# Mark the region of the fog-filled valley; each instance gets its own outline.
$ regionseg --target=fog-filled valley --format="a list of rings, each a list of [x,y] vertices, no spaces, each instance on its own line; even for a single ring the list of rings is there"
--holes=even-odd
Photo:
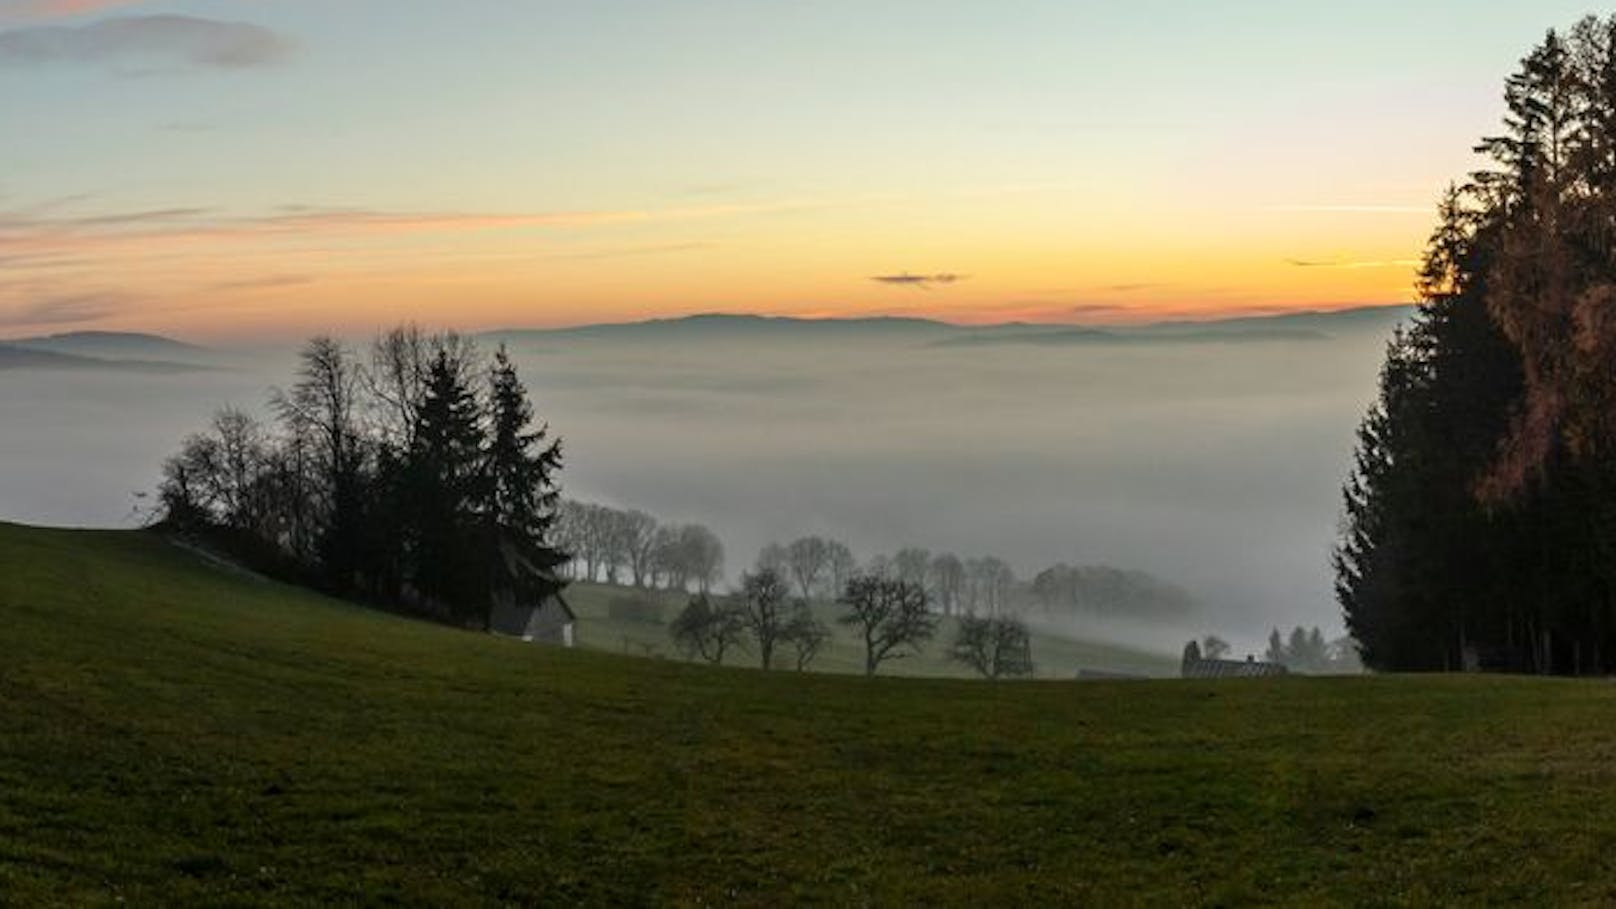
[[[1315,624],[1339,634],[1327,563],[1356,424],[1371,397],[1383,347],[1402,309],[1106,332],[1021,326],[969,329],[900,320],[825,323],[713,318],[553,332],[506,332],[481,336],[480,347],[507,343],[542,417],[565,439],[564,491],[569,497],[646,510],[665,520],[706,523],[725,543],[727,576],[736,577],[766,543],[816,533],[846,541],[861,559],[909,546],[1005,559],[1024,579],[1057,562],[1143,570],[1189,590],[1204,610],[1189,628],[1073,628],[1075,632],[1169,650],[1193,633],[1218,632],[1251,651],[1271,625]],[[224,404],[265,413],[269,388],[293,379],[295,347],[273,350],[160,351],[169,366],[196,361],[208,369],[87,367],[83,364],[0,364],[0,519],[63,525],[126,526],[139,520],[140,493],[155,489],[161,461]]]

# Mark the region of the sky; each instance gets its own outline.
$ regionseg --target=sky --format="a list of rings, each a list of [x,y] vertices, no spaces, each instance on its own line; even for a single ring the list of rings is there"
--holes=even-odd
[[[1064,0],[670,0],[666,2],[510,0],[0,0],[0,337],[86,329],[156,331],[198,340],[288,339],[319,331],[365,333],[403,319],[467,329],[550,326],[721,311],[808,316],[917,315],[960,321],[1115,322],[1406,302],[1438,193],[1474,165],[1469,148],[1499,120],[1502,79],[1547,28],[1570,26],[1588,7],[1556,0],[1367,0],[1347,5],[1276,0],[1087,2]]]

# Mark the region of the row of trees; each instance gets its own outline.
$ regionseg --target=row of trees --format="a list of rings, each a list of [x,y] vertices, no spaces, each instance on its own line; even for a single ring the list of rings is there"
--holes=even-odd
[[[817,592],[816,587],[794,584],[774,568],[764,567],[743,576],[739,589],[725,598],[702,593],[693,597],[669,628],[675,644],[687,656],[718,664],[737,649],[750,647],[763,670],[774,668],[778,652],[789,651],[797,671],[806,670],[831,637],[831,629],[816,616],[802,590]],[[891,574],[859,573],[849,575],[836,601],[842,612],[835,620],[855,633],[863,649],[865,674],[874,675],[884,663],[916,654],[934,637],[940,620],[924,587]],[[1033,675],[1030,635],[1025,624],[1013,618],[964,616],[949,656],[989,678]]]
[[[1102,566],[1074,567],[1062,563],[1040,572],[1030,581],[1019,580],[1008,563],[996,557],[962,558],[950,552],[937,553],[921,548],[903,548],[893,555],[878,555],[861,566],[848,546],[838,541],[809,535],[786,544],[772,543],[760,550],[756,566],[788,580],[799,597],[811,600],[831,600],[841,595],[850,579],[859,575],[897,579],[925,591],[934,608],[946,615],[1006,615],[1035,609],[1048,616],[1086,615],[1126,615],[1143,618],[1178,617],[1194,611],[1194,601],[1185,591],[1149,575]]]
[[[1338,599],[1367,664],[1378,669],[1433,670],[1481,667],[1557,674],[1616,671],[1616,360],[1616,19],[1586,18],[1566,34],[1551,32],[1507,81],[1505,129],[1477,146],[1487,164],[1446,196],[1418,278],[1422,304],[1411,326],[1392,341],[1380,379],[1380,395],[1359,429],[1355,468],[1345,490],[1343,533],[1335,555]]]
[[[1358,657],[1358,646],[1349,636],[1328,641],[1317,626],[1308,630],[1296,625],[1286,637],[1277,627],[1271,630],[1264,656],[1266,661],[1283,665],[1294,671],[1318,674],[1354,674],[1362,671],[1362,664]]]
[[[160,496],[163,522],[180,530],[202,534],[261,567],[297,577],[339,594],[416,607],[421,612],[461,624],[485,627],[496,595],[542,598],[563,588],[555,570],[567,559],[552,543],[562,445],[535,418],[524,387],[503,348],[485,359],[470,341],[453,334],[430,335],[406,325],[377,338],[367,359],[334,338],[314,338],[302,348],[297,380],[271,396],[272,421],[267,424],[238,409],[221,410],[207,430],[189,437],[164,467]]]
[[[556,530],[557,544],[572,556],[565,569],[571,578],[613,584],[627,583],[637,587],[706,592],[723,579],[724,551],[721,541],[708,527],[697,524],[665,524],[646,512],[567,500],[561,503]]]

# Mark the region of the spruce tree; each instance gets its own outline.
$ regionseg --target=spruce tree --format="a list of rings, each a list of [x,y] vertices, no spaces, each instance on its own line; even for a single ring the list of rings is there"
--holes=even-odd
[[[539,574],[514,578],[522,595],[541,599],[559,592],[565,585],[555,571],[571,559],[551,543],[561,498],[555,477],[562,464],[561,439],[550,439],[548,425],[533,426],[534,414],[525,389],[503,345],[496,353],[489,381],[489,433],[487,450],[484,514],[493,539],[489,558],[503,559],[502,548],[511,545]]]
[[[409,460],[408,499],[411,504],[414,576],[421,593],[449,607],[455,618],[463,622],[486,619],[488,576],[478,544],[482,536],[479,511],[487,499],[483,452],[485,439],[481,409],[466,379],[467,364],[439,348],[429,366],[426,390],[418,409],[416,438]]]

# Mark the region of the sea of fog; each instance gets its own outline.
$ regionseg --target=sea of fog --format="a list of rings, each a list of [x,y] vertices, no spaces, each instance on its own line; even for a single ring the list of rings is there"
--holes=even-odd
[[[748,565],[762,543],[813,533],[842,538],[863,557],[909,545],[1005,558],[1025,577],[1056,561],[1142,569],[1184,586],[1207,605],[1201,627],[1166,629],[1147,642],[1165,648],[1192,632],[1218,632],[1249,649],[1271,625],[1303,623],[1340,631],[1327,564],[1356,425],[1372,395],[1386,333],[1366,329],[1328,339],[1223,343],[938,347],[904,335],[815,341],[736,337],[659,343],[551,336],[518,342],[513,351],[541,414],[566,441],[565,490],[573,497],[644,509],[666,520],[705,522],[721,534],[732,575]],[[181,375],[0,371],[0,519],[57,525],[127,526],[139,520],[140,494],[154,488],[161,459],[220,404],[263,410],[268,386],[289,381],[296,364],[290,350],[220,355],[226,371]]]

